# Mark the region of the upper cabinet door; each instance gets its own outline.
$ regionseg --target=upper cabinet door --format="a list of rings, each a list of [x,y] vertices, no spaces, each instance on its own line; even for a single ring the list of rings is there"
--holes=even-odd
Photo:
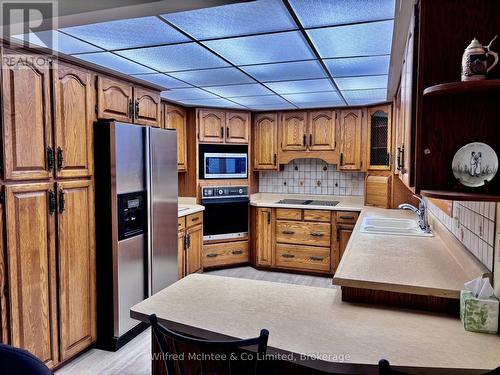
[[[12,185],[6,187],[6,235],[8,267],[8,281],[10,305],[10,328],[11,340],[10,344],[27,350],[36,356],[49,367],[54,367],[58,363],[57,313],[55,239],[55,213],[51,213],[49,209],[49,196],[54,184],[48,183],[34,183],[36,184]],[[73,293],[80,293],[80,290],[74,290]]]
[[[253,129],[254,133],[253,147],[254,153],[254,164],[253,166],[254,170],[278,170],[277,155],[277,128],[278,116],[276,112],[271,113],[260,113],[255,115],[254,120],[254,125]]]
[[[160,94],[155,91],[137,87],[134,87],[134,122],[138,124],[157,127],[161,126],[160,116],[161,110]]]
[[[280,126],[281,148],[284,151],[295,151],[306,150],[307,146],[307,112],[287,112],[282,115],[282,120]]]
[[[92,129],[93,119],[92,96],[93,90],[91,73],[87,71],[60,64],[53,74],[54,100],[54,124],[56,176],[64,178],[85,177],[92,175],[93,162],[92,147]]]
[[[335,112],[330,110],[331,111],[315,111],[309,112],[309,138],[308,142],[310,150],[330,151],[335,149]]]
[[[361,150],[362,138],[362,109],[357,109],[355,110],[342,110],[340,113],[340,157],[339,168],[343,170],[357,170],[361,169],[362,154]]]
[[[249,112],[226,112],[226,130],[225,139],[226,143],[231,143],[248,144],[249,138]]]
[[[96,323],[95,256],[94,233],[94,207],[92,182],[88,180],[62,182],[57,184],[59,198],[58,217],[58,250],[59,290],[60,346],[61,360],[66,360],[92,344],[96,338]]]
[[[177,163],[179,171],[183,171],[187,170],[187,162],[186,127],[186,111],[182,108],[169,105],[164,105],[165,115],[165,120],[166,128],[171,129],[175,129],[177,132]]]
[[[225,111],[209,110],[199,110],[198,114],[199,134],[199,142],[216,143],[224,143],[225,123]]]
[[[3,142],[4,178],[8,180],[47,179],[52,175],[51,166],[54,154],[52,148],[50,87],[49,66],[34,65],[30,61],[34,55],[26,54],[24,62],[17,58],[14,65],[4,67],[2,75],[3,97]]]
[[[368,169],[375,170],[391,170],[391,152],[392,142],[391,107],[390,105],[384,105],[382,106],[373,107],[368,109],[368,135],[367,139],[368,145]]]
[[[100,76],[99,75],[97,85],[97,94],[98,98],[97,102],[99,119],[112,119],[125,122],[132,122],[133,118],[134,103],[133,102],[133,86],[129,83]]]

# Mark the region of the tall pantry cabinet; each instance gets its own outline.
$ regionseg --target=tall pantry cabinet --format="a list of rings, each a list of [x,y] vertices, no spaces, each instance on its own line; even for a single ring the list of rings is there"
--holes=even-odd
[[[2,342],[27,349],[52,368],[91,345],[96,340],[95,263],[92,131],[95,103],[95,75],[87,70],[56,62],[51,65],[43,66],[32,64],[28,53],[3,49],[4,54],[13,54],[26,56],[2,71],[2,135],[3,185],[2,220],[5,220],[5,230],[0,262],[0,272],[3,285],[0,291],[0,337]]]

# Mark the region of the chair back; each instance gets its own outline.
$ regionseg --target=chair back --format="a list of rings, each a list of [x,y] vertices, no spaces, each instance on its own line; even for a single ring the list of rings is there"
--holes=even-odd
[[[256,375],[265,373],[262,367],[264,357],[266,353],[269,333],[266,329],[262,329],[258,337],[249,339],[222,341],[200,339],[180,334],[169,329],[160,324],[155,314],[151,314],[149,318],[153,332],[158,344],[168,375],[176,375],[199,374],[203,375],[218,374],[251,374]]]
[[[53,375],[52,371],[39,359],[27,351],[19,348],[3,344],[0,344],[0,374],[6,374],[40,375]]]

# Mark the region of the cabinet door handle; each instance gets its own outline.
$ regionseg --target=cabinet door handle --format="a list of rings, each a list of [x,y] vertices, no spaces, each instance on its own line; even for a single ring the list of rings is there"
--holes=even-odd
[[[51,191],[48,192],[48,199],[49,211],[50,215],[53,215],[56,211],[56,204],[57,206],[56,196],[55,192],[51,190]]]
[[[324,236],[324,233],[316,232],[311,232],[310,235],[316,237],[320,237]]]
[[[269,226],[271,223],[271,211],[268,211],[267,214],[267,220]]]
[[[57,148],[57,170],[59,171],[62,169],[64,161],[63,149],[59,146]]]
[[[191,247],[191,234],[189,234],[188,237],[188,249],[192,248]]]
[[[339,216],[340,219],[347,220],[352,220],[356,218],[353,216]]]
[[[339,242],[340,242],[340,228],[337,228],[336,233],[336,241]]]
[[[135,102],[135,111],[134,113],[135,119],[138,119],[139,115],[139,102],[137,99]]]
[[[230,138],[229,127],[226,127],[226,138]]]
[[[343,166],[343,153],[340,153],[340,166]]]
[[[276,167],[277,161],[277,155],[276,152],[273,156],[273,165],[275,165]]]
[[[294,258],[295,256],[296,255],[285,253],[281,255],[283,256],[281,257],[286,258]]]
[[[323,257],[315,256],[310,256],[310,259],[314,261],[323,261],[324,259]]]
[[[225,127],[221,126],[220,130],[221,134],[220,132],[220,138],[224,138],[224,128]]]
[[[283,234],[292,235],[296,233],[293,231],[287,230],[283,230],[282,232]]]
[[[305,148],[306,144],[306,136],[304,133],[303,138],[303,145]]]
[[[65,211],[65,194],[63,190],[59,190],[59,212],[62,213]]]
[[[401,170],[401,147],[397,147],[397,155],[396,166],[397,170]]]
[[[193,222],[195,222],[199,220],[199,217],[195,217],[190,220]]]
[[[311,133],[309,136],[309,147],[312,147],[312,142],[313,138]]]
[[[211,254],[207,254],[206,257],[209,258],[214,258],[218,256],[220,254],[214,253],[209,253]]]
[[[48,146],[46,150],[47,158],[47,170],[49,171],[53,170],[54,166],[54,153],[52,147]]]
[[[132,119],[134,116],[134,105],[133,100],[131,97],[129,100],[129,110],[128,117]]]
[[[238,255],[243,253],[243,251],[241,250],[233,250],[232,253],[234,255]]]

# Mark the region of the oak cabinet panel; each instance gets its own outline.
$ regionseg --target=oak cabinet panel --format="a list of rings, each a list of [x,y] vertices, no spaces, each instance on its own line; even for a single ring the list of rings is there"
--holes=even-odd
[[[361,108],[356,110],[342,110],[340,113],[340,156],[339,169],[344,170],[361,170],[362,154],[361,148],[362,140],[362,112]]]
[[[133,96],[133,87],[130,83],[101,76],[99,76],[97,80],[97,97],[98,119],[114,119],[118,121],[131,122],[133,118],[134,107]]]
[[[299,245],[278,243],[276,246],[276,266],[283,268],[298,269],[312,271],[329,272],[331,260],[330,259],[330,248],[311,246],[305,246]]]
[[[134,123],[148,126],[159,127],[161,126],[160,116],[161,112],[161,107],[160,94],[155,91],[135,86],[133,90],[134,92]]]
[[[249,261],[249,256],[248,241],[241,241],[237,242],[220,243],[212,244],[207,244],[203,246],[203,256],[202,260],[203,268],[217,267],[235,264],[245,263]]]
[[[93,115],[92,100],[93,90],[91,73],[85,70],[74,68],[67,65],[60,64],[53,74],[54,102],[54,133],[56,160],[56,176],[61,178],[72,177],[87,177],[91,175],[93,167],[92,134]]]
[[[337,237],[339,253],[339,260],[341,259],[344,253],[351,235],[352,235],[353,230],[354,226],[351,226],[345,225],[338,228],[337,229]]]
[[[253,143],[254,157],[254,170],[277,170],[279,167],[277,163],[277,117],[277,113],[266,113],[262,114],[256,114],[254,120],[254,139]]]
[[[4,176],[6,180],[41,179],[49,179],[52,173],[49,167],[50,159],[52,155],[51,108],[50,95],[50,83],[49,66],[34,65],[29,61],[34,55],[26,54],[24,60],[17,58],[14,65],[5,65],[2,73],[3,103],[3,144]]]
[[[8,266],[8,281],[9,289],[11,345],[26,349],[43,361],[49,367],[54,367],[58,362],[57,303],[56,288],[55,229],[55,214],[49,211],[49,197],[54,185],[50,183],[35,183],[37,184],[13,185],[6,187],[6,235]]]
[[[297,151],[306,150],[307,146],[307,112],[287,112],[282,115],[282,119],[280,127],[281,131],[281,149],[284,151]]]
[[[311,111],[309,114],[309,144],[308,148],[311,150],[318,150],[327,151],[335,149],[335,111]]]
[[[187,155],[186,124],[187,118],[186,112],[183,108],[172,106],[167,104],[164,105],[165,127],[168,129],[175,129],[177,132],[177,163],[179,171],[187,171]]]
[[[75,355],[92,344],[96,338],[96,316],[95,261],[94,226],[94,207],[92,182],[88,180],[62,182],[57,184],[59,195],[58,231],[59,310],[60,352],[61,360],[63,361]]]
[[[224,111],[206,110],[198,110],[199,140],[200,142],[219,143],[224,143],[225,123],[225,115],[226,115]]]
[[[257,234],[256,237],[256,261],[259,266],[268,266],[272,265],[273,240],[272,235],[272,208],[257,208],[256,225],[255,229]]]
[[[368,169],[373,170],[391,170],[392,135],[391,108],[390,104],[368,108],[368,126],[367,147]]]
[[[203,244],[203,225],[198,225],[187,229],[186,233],[188,240],[188,245],[186,249],[186,274],[190,274],[199,271],[202,267],[201,260],[201,256]]]
[[[329,247],[331,243],[331,228],[330,223],[297,221],[290,221],[276,220],[276,241],[280,243],[285,243]]]
[[[225,116],[226,118],[226,124],[225,143],[233,143],[248,144],[249,140],[249,113],[245,112],[227,112]]]
[[[184,230],[179,230],[178,235],[178,279],[180,279],[184,277],[186,273],[185,268],[184,256],[185,250],[185,230],[183,229]]]

